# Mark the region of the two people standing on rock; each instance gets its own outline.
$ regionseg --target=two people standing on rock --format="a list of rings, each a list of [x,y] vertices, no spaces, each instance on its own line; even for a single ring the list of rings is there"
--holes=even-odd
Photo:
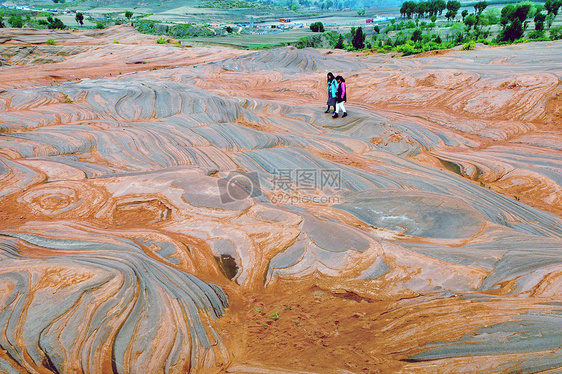
[[[332,118],[337,118],[340,116],[338,114],[340,110],[343,112],[342,117],[347,117],[347,112],[343,103],[347,101],[345,79],[341,76],[334,77],[333,73],[329,72],[327,75],[328,99],[327,104],[328,107],[325,113],[330,113],[330,106],[334,106],[334,109]]]

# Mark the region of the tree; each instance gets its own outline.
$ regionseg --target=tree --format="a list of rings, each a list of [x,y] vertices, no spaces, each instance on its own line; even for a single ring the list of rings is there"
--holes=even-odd
[[[342,34],[339,34],[339,37],[334,47],[336,49],[343,49],[344,47],[344,38]]]
[[[79,12],[78,11],[75,17],[76,22],[80,24],[81,25],[83,25],[84,16],[83,13]]]
[[[380,27],[377,25],[375,25],[373,29],[376,34],[379,34],[380,32]]]
[[[432,15],[430,19],[432,23],[435,23],[437,19],[437,17],[434,13],[434,15]]]
[[[517,5],[516,10],[515,8],[514,16],[518,18],[522,24],[527,18],[532,5],[528,4],[520,3],[522,4]]]
[[[464,22],[468,29],[469,30],[474,26],[477,24],[477,16],[473,14],[471,14],[464,19]]]
[[[455,0],[451,0],[447,2],[447,7],[448,13],[447,11],[446,17],[448,20],[453,19],[453,21],[456,16],[458,11],[461,7],[461,3]]]
[[[12,15],[8,20],[9,24],[14,28],[22,28],[23,26],[23,21],[21,17],[21,15]]]
[[[438,13],[438,8],[437,1],[435,0],[430,0],[427,4],[427,12],[430,17]]]
[[[359,9],[361,10],[357,10],[357,14],[360,16],[364,16],[365,14],[365,9]]]
[[[450,20],[455,18],[456,14],[456,13],[450,10],[448,10],[445,16],[448,21],[450,21]]]
[[[468,14],[468,10],[464,9],[461,13],[461,15],[463,19],[463,22]]]
[[[484,20],[485,23],[489,25],[498,24],[500,21],[500,17],[501,11],[497,8],[491,8],[489,9],[488,9],[484,12],[483,13],[480,18]]]
[[[355,49],[359,50],[364,48],[365,36],[363,32],[362,27],[358,27],[357,29],[353,28],[351,29],[352,37],[352,45]]]
[[[436,9],[438,12],[440,16],[444,10],[447,9],[446,2],[443,0],[435,0],[436,5]]]
[[[535,14],[538,13],[542,12],[544,10],[544,6],[540,4],[535,4],[537,5],[534,5],[536,11]]]
[[[552,13],[553,13],[554,7],[555,3],[556,5],[556,0],[546,0],[544,4],[544,7],[547,12],[547,16],[548,15]]]
[[[128,10],[125,12],[125,16],[129,21],[132,18],[133,14],[133,12]]]
[[[553,41],[554,40],[562,39],[562,25],[555,27],[550,30],[550,37]]]
[[[544,23],[546,19],[546,15],[542,13],[536,13],[535,18],[534,16],[535,30],[539,31],[543,31],[544,29]]]
[[[521,38],[523,34],[523,25],[519,18],[515,18],[503,31],[500,36],[500,40],[505,41],[513,42],[514,41]]]
[[[315,22],[310,25],[310,28],[312,32],[324,32],[324,28],[323,23],[318,21],[319,22]]]
[[[419,14],[418,15],[418,17],[423,18],[425,14],[427,11],[427,3],[422,1],[423,2],[418,3],[415,8],[415,13]]]
[[[454,41],[460,39],[462,39],[464,34],[464,29],[463,24],[459,23],[454,23],[446,30],[444,30],[446,34],[446,41],[449,42]]]
[[[513,15],[515,12],[515,6],[509,4],[502,8],[501,12],[500,23],[503,27],[507,26],[507,25],[513,17]]]
[[[411,18],[412,14],[414,14],[416,7],[416,2],[412,1],[405,1],[402,5],[400,12],[401,16],[408,17],[406,18]]]
[[[544,6],[547,12],[547,15],[553,14],[555,17],[558,13],[558,11],[562,3],[560,0],[546,0]]]
[[[415,42],[422,40],[422,30],[419,29],[415,29],[412,34],[411,36],[411,40]]]
[[[460,1],[452,0],[450,0],[447,2],[447,6],[446,6],[448,10],[454,13],[454,17],[452,18],[456,17],[456,15],[458,11],[461,7],[461,5]]]
[[[480,1],[474,5],[475,13],[479,15],[485,10],[488,5],[487,1]]]
[[[53,18],[52,16],[48,16],[47,20],[49,29],[58,29],[62,30],[66,28],[66,27],[62,21],[58,18]]]
[[[518,6],[508,5],[502,9],[500,22],[503,27],[503,29],[498,36],[498,40],[512,42],[522,37],[524,31],[527,27],[528,23],[526,21],[531,7],[531,3],[520,3]]]

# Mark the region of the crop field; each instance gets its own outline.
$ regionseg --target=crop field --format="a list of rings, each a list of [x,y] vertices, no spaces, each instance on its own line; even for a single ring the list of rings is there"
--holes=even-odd
[[[293,42],[299,39],[314,34],[307,28],[303,28],[301,29],[297,29],[274,33],[243,35],[234,35],[219,37],[200,37],[180,40],[183,45],[197,45],[198,43],[215,44],[221,44],[246,48],[251,48],[280,45],[284,43]]]

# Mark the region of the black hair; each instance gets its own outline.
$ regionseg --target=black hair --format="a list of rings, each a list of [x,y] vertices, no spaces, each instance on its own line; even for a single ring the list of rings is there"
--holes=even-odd
[[[339,75],[334,79],[338,80],[342,80],[340,81],[345,82],[345,79],[340,75]]]

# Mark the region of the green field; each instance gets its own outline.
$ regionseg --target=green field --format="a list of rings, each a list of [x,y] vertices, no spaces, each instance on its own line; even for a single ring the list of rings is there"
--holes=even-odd
[[[285,43],[294,42],[301,38],[314,34],[307,28],[298,29],[285,31],[278,33],[257,35],[259,34],[243,35],[233,35],[217,37],[200,37],[185,39],[181,40],[182,45],[189,45],[196,46],[201,43],[206,44],[225,45],[243,48],[264,48],[268,47],[279,46]]]

